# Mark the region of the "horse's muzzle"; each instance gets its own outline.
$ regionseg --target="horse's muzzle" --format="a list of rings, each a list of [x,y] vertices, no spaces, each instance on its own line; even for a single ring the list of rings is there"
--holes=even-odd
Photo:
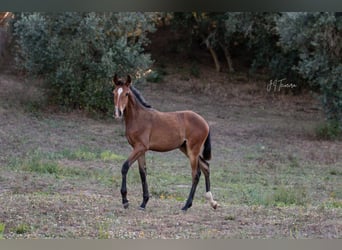
[[[121,119],[123,114],[123,113],[120,109],[119,110],[116,106],[115,109],[113,117],[116,119]]]

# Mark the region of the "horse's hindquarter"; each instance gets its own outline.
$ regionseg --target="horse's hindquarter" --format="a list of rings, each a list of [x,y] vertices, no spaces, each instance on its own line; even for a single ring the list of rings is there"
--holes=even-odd
[[[183,111],[186,123],[185,125],[189,131],[187,131],[188,133],[191,132],[195,132],[203,134],[205,137],[206,139],[208,132],[209,134],[209,126],[205,119],[201,116],[198,114],[192,111]]]
[[[203,117],[196,113],[192,111],[184,111],[185,129],[186,138],[188,142],[188,143],[195,144],[203,144],[206,139],[209,133],[209,126],[205,119]]]

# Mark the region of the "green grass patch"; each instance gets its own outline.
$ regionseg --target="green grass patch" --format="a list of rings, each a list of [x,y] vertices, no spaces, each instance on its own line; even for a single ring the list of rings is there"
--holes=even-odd
[[[308,197],[306,189],[302,187],[293,187],[283,186],[275,187],[273,191],[269,188],[264,188],[259,185],[249,185],[247,186],[241,186],[241,196],[238,202],[240,204],[254,205],[271,206],[287,206],[294,205],[305,206],[308,201]]]
[[[245,186],[241,186],[241,197],[239,201],[239,203],[250,205],[268,205],[267,198],[267,197],[269,193],[268,191],[257,185],[249,185]]]
[[[57,164],[56,162],[64,159],[68,160],[83,161],[96,161],[96,160],[108,162],[120,162],[126,159],[126,157],[121,155],[115,154],[108,150],[100,151],[102,150],[91,150],[87,148],[82,147],[75,150],[71,150],[67,149],[57,152],[44,152],[40,150],[36,150],[32,152],[28,152],[23,158],[14,158],[10,159],[8,164],[10,168],[15,168],[21,165],[27,165],[25,170],[30,170],[34,172],[51,173],[56,173],[58,168]],[[42,161],[45,166],[41,166]]]
[[[31,228],[28,224],[23,223],[18,225],[12,230],[17,234],[24,234],[30,232]]]
[[[104,224],[99,224],[98,227],[98,234],[97,238],[100,239],[108,239],[110,238],[109,229],[110,227],[108,223],[102,223]]]
[[[121,155],[116,154],[112,152],[109,150],[103,150],[105,151],[99,150],[93,150],[85,147],[81,147],[81,148],[74,150],[65,150],[61,152],[60,151],[60,155],[69,160],[91,161],[100,160],[108,162],[109,161],[122,161],[126,159],[126,157]]]
[[[268,201],[269,205],[285,206],[292,205],[298,205],[302,206],[306,205],[307,201],[308,201],[306,188],[302,187],[291,187],[279,186],[269,198]]]
[[[338,200],[336,199],[330,198],[328,201],[324,202],[324,207],[329,208],[342,208],[342,200]]]
[[[126,157],[122,156],[123,155],[118,155],[108,150],[106,150],[102,152],[101,151],[100,156],[101,160],[106,161],[122,161],[126,160]]]
[[[3,239],[4,234],[5,230],[5,226],[7,226],[3,223],[0,223],[0,239]]]
[[[83,149],[79,149],[74,151],[66,150],[59,152],[45,153],[38,150],[27,154],[26,157],[20,158],[14,158],[9,161],[8,168],[9,168],[15,171],[23,171],[40,174],[45,175],[43,174],[53,175],[57,178],[92,178],[102,183],[112,185],[113,181],[111,169],[107,169],[95,168],[91,169],[78,166],[72,166],[73,162],[68,166],[63,165],[62,160],[89,161],[92,159],[92,161],[121,161],[125,158],[107,151],[92,152]]]
[[[26,171],[39,173],[44,174],[60,174],[61,171],[59,166],[56,162],[46,161],[35,159],[31,160],[29,160],[29,161],[23,164],[23,170]]]
[[[29,159],[31,160],[24,161],[21,167],[24,171],[32,172],[40,174],[47,174],[54,175],[57,177],[63,177],[61,176],[69,177],[73,177],[77,176],[88,177],[92,175],[92,174],[89,170],[80,168],[78,167],[65,167],[61,165],[56,162],[43,159]]]

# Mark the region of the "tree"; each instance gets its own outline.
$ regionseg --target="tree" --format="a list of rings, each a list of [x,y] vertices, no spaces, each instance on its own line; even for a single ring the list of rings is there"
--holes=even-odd
[[[334,13],[312,12],[314,13],[283,13],[282,17],[278,19],[277,26],[280,38],[280,43],[286,53],[295,51],[299,56],[299,60],[298,64],[293,66],[293,70],[297,71],[300,75],[310,83],[311,87],[318,88],[320,92],[321,99],[326,116],[328,121],[335,123],[342,131],[342,17]]]
[[[16,57],[17,66],[32,75],[45,77],[57,102],[61,105],[84,108],[92,110],[101,110],[105,112],[112,110],[111,85],[110,79],[116,72],[121,75],[132,74],[137,77],[142,77],[144,72],[149,68],[152,62],[150,56],[144,53],[143,46],[149,42],[146,35],[154,30],[153,14],[147,13],[77,13],[68,12],[60,14],[30,13],[19,14],[14,21],[14,35],[17,44]]]

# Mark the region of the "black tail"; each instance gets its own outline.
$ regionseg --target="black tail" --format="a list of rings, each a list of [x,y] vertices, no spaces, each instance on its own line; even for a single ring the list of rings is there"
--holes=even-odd
[[[204,148],[202,153],[203,155],[204,160],[210,160],[211,158],[211,146],[210,131],[209,131],[208,135],[204,144]]]

